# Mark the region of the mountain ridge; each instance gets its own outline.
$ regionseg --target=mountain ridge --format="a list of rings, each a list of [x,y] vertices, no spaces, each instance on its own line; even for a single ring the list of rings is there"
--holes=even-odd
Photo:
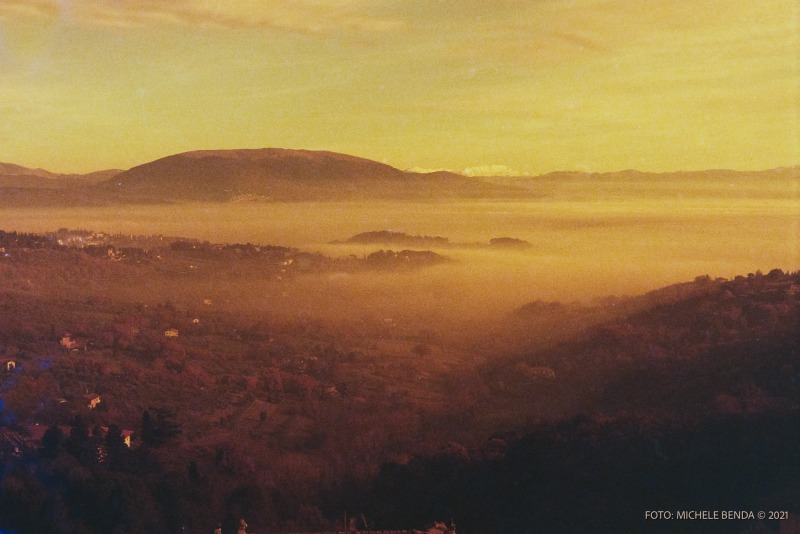
[[[420,174],[403,171],[380,162],[335,152],[273,148],[258,149],[210,150],[191,151],[168,156],[132,168],[99,185],[106,192],[122,198],[158,198],[167,200],[230,201],[248,195],[267,200],[322,200],[435,198],[499,196],[520,194],[517,187],[492,184],[453,173]]]
[[[112,169],[84,174],[61,174],[42,169],[33,169],[10,163],[0,163],[0,205],[9,206],[87,205],[203,201],[218,202],[335,200],[420,200],[469,198],[512,199],[539,197],[574,183],[584,183],[588,188],[586,194],[595,195],[621,191],[630,184],[638,188],[667,187],[662,194],[670,194],[685,181],[707,182],[715,187],[734,185],[745,194],[753,194],[759,183],[788,184],[794,188],[800,177],[800,165],[757,171],[740,171],[716,169],[701,171],[651,172],[630,169],[611,172],[556,171],[535,176],[471,176],[449,171],[421,172],[400,169],[370,159],[332,151],[282,148],[253,148],[249,149],[202,149],[173,154],[123,170]],[[63,191],[62,197],[51,190]]]
[[[41,168],[30,168],[15,164],[0,162],[0,189],[12,188],[17,189],[63,189],[88,185],[96,184],[109,179],[123,171],[118,169],[109,169],[82,174],[74,173],[69,174],[52,172]]]

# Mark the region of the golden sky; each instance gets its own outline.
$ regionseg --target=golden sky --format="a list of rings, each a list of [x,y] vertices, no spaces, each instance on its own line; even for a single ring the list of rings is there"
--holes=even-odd
[[[129,167],[174,153],[197,149],[279,147],[334,150],[382,161],[400,168],[509,169],[533,174],[576,169],[607,171],[629,168],[658,171],[717,168],[758,169],[800,164],[800,0],[230,0],[0,0],[0,160],[67,173]]]

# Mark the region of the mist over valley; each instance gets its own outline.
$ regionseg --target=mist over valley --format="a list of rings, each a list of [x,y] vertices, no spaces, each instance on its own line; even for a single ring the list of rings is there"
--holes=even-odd
[[[425,0],[394,2],[295,0],[233,2],[126,0],[15,0],[0,3],[0,534],[576,534],[662,533],[789,534],[800,530],[800,74],[797,0],[440,2]]]
[[[800,215],[797,168],[758,172],[554,174],[537,177],[418,176],[343,155],[276,151],[204,152],[164,160],[91,183],[59,182],[59,176],[8,166],[0,222],[0,346],[5,369],[0,394],[0,450],[5,467],[0,521],[11,528],[47,531],[56,519],[68,529],[104,532],[111,525],[125,525],[132,531],[204,531],[220,522],[229,533],[244,516],[257,533],[341,530],[346,509],[354,532],[377,528],[416,532],[435,523],[464,532],[578,531],[601,516],[611,531],[641,531],[643,510],[653,506],[793,509],[789,502],[797,487],[798,326],[800,319],[797,234]],[[81,506],[50,488],[54,483],[81,493]],[[205,170],[195,191],[190,172]],[[378,174],[353,176],[353,165]],[[284,175],[269,174],[277,157]],[[697,465],[709,465],[715,476],[705,477]],[[267,198],[311,191],[301,198]],[[332,188],[347,193],[322,200]],[[297,158],[311,165],[303,175]]]

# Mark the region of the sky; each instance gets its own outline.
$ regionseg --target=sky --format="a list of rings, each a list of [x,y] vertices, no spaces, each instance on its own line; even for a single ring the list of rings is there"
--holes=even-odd
[[[611,171],[632,168],[651,172],[719,168],[753,170],[800,164],[800,0],[230,0],[0,0],[0,161],[62,172],[86,172],[110,168],[127,168],[179,152],[200,149],[280,147],[338,151],[379,161],[404,169],[450,169],[475,174],[538,174],[558,170]]]

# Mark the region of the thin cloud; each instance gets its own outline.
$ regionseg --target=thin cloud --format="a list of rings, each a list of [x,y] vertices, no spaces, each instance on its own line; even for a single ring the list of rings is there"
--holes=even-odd
[[[577,47],[582,50],[589,50],[601,52],[605,52],[609,50],[607,46],[602,46],[592,39],[588,37],[580,35],[574,32],[568,32],[556,31],[552,35],[563,41]]]
[[[10,0],[0,3],[0,19],[15,15],[41,16],[52,17],[57,15],[59,10],[59,6],[57,2],[46,0]]]
[[[57,17],[82,23],[123,27],[143,27],[159,24],[218,27],[231,29],[242,28],[261,28],[300,33],[317,34],[340,32],[383,32],[402,27],[403,21],[369,14],[370,3],[363,0],[332,2],[319,2],[312,0],[291,1],[287,0],[272,1],[258,0],[244,1],[222,5],[196,0],[175,0],[168,2],[149,0],[98,1],[76,0],[69,2],[54,0],[12,0],[0,4],[0,17],[21,14],[52,18]]]

